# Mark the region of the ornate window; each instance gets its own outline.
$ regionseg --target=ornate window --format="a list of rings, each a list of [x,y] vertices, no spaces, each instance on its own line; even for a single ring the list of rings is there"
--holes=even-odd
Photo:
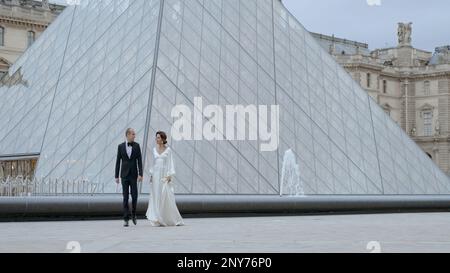
[[[432,124],[433,114],[432,110],[426,110],[422,112],[422,113],[424,128],[424,135],[427,136],[431,136],[433,135],[433,131]]]
[[[423,135],[426,136],[433,136],[433,122],[434,108],[431,104],[425,103],[424,105],[417,109],[420,111],[420,118],[422,119],[423,125]]]

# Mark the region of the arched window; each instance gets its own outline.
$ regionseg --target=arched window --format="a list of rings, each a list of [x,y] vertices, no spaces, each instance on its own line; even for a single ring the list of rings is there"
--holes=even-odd
[[[35,39],[35,32],[33,31],[28,31],[28,47],[29,47],[34,43]]]
[[[4,27],[0,26],[0,46],[4,46],[4,35],[5,31]]]

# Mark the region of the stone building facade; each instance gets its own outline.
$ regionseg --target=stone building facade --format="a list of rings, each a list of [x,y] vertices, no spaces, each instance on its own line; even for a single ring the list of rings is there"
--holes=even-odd
[[[6,73],[8,69],[17,59],[41,34],[47,27],[58,15],[64,8],[64,6],[49,3],[48,0],[39,1],[27,0],[0,0],[0,76]]]
[[[450,136],[449,132],[450,122],[449,112],[450,104],[450,46],[437,47],[434,53],[412,47],[412,23],[398,23],[398,43],[397,47],[378,49],[370,51],[367,44],[347,40],[315,33],[312,34],[319,42],[352,76],[378,103],[409,135],[439,166],[445,172],[450,175]]]
[[[0,84],[4,85],[4,76],[10,67],[22,54],[41,34],[48,26],[60,13],[65,7],[61,5],[51,4],[46,0],[41,1],[23,0],[0,0],[0,78],[3,78]],[[0,177],[15,176],[19,175],[28,176],[32,176],[36,163],[34,158],[25,159],[9,158],[9,160],[0,162]]]

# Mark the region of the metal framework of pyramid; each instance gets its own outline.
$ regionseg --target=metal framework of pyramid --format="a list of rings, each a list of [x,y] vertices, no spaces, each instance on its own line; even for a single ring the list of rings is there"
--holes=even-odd
[[[450,194],[450,180],[402,130],[328,54],[278,0],[81,0],[80,5],[69,6],[12,67],[0,91],[0,156],[38,154],[39,158],[35,176],[73,179],[82,178],[105,183],[107,192],[114,192],[114,163],[117,144],[124,141],[124,132],[127,127],[135,127],[145,158],[145,181],[149,176],[154,135],[157,130],[170,131],[172,123],[170,112],[174,105],[183,104],[193,107],[193,97],[202,96],[205,104],[280,105],[280,148],[273,152],[259,152],[258,141],[183,141],[170,143],[175,153],[177,177],[175,187],[177,193],[198,194],[278,194],[281,163],[285,151],[292,148],[297,158],[305,194]],[[144,183],[143,192],[149,191],[148,183]]]

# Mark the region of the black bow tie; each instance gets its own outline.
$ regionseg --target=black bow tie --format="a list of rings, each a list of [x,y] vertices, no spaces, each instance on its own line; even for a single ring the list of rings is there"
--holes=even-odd
[[[127,143],[128,146],[133,146],[133,143]]]

